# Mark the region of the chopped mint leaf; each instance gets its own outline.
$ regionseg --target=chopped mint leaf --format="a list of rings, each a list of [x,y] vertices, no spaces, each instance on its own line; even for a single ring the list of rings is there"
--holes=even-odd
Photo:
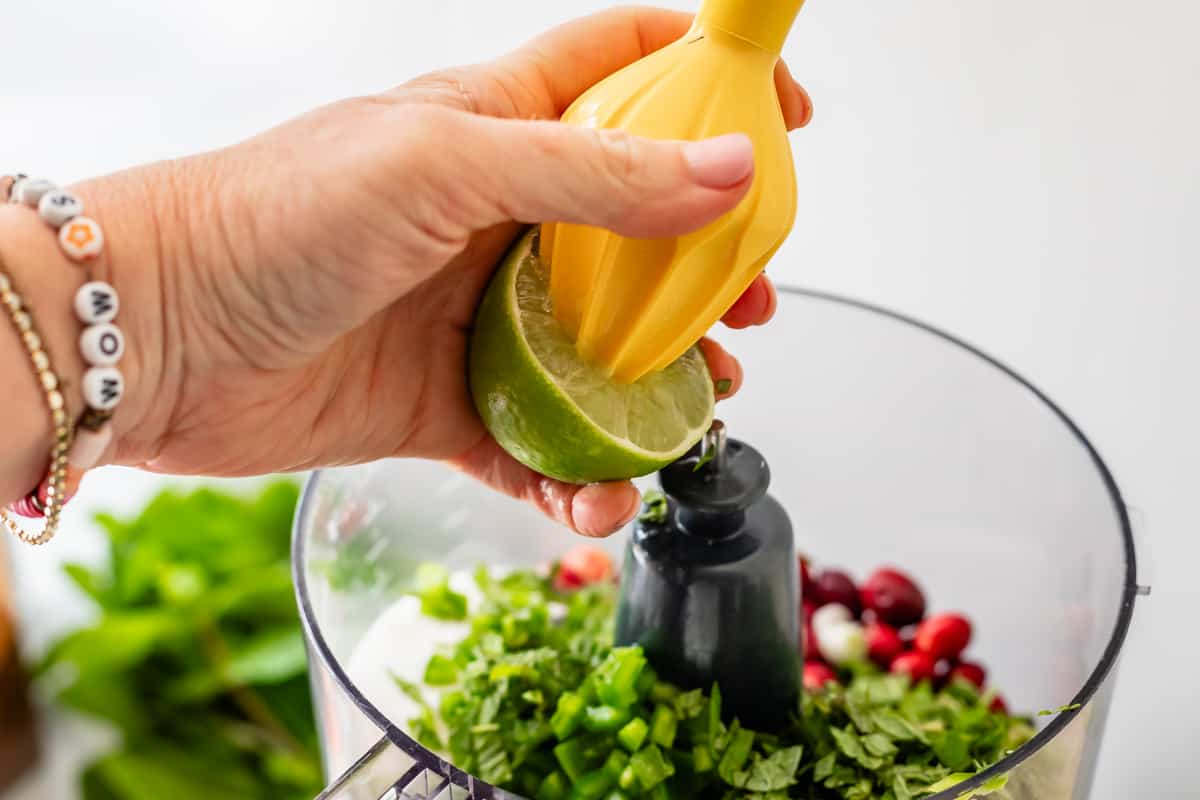
[[[646,492],[643,497],[644,509],[638,518],[641,522],[657,524],[665,521],[668,511],[668,502],[666,496],[660,491],[651,490]]]
[[[958,772],[953,773],[934,783],[926,787],[925,791],[931,793],[937,793],[954,787],[974,776],[970,773]]]
[[[715,448],[710,448],[698,458],[696,463],[693,467],[693,472],[698,471],[713,460],[716,451]]]
[[[467,617],[467,600],[465,596],[450,589],[448,572],[443,566],[434,564],[422,564],[417,570],[414,594],[421,600],[421,611],[432,618],[449,621],[460,621]]]
[[[427,713],[422,689],[400,682],[401,689],[417,700],[422,713],[409,722],[411,732],[429,745],[438,740],[451,763],[527,797],[618,797],[630,800],[687,797],[745,800],[917,800],[954,785],[991,766],[1034,735],[1028,722],[989,711],[987,696],[955,685],[936,690],[927,682],[913,687],[905,676],[885,675],[868,665],[815,694],[805,694],[786,728],[768,733],[753,730],[724,714],[720,686],[684,691],[654,670],[639,647],[613,647],[617,586],[610,583],[566,593],[554,589],[551,578],[524,570],[495,580],[482,569],[474,575],[485,600],[464,619],[462,641],[430,658],[425,683],[439,713]],[[423,574],[423,591],[438,593],[450,583],[447,574],[430,569]],[[666,516],[667,500],[660,493],[647,493],[645,514]],[[551,602],[567,606],[551,623]],[[1003,784],[997,779],[986,784],[983,794]]]
[[[715,390],[718,395],[723,395],[730,391],[732,387],[733,381],[727,378],[723,378],[715,382]]]
[[[1074,704],[1066,705],[1050,710],[1041,710],[1036,714],[1039,716],[1053,716],[1062,713],[1075,711],[1081,708],[1083,704],[1076,703]]]

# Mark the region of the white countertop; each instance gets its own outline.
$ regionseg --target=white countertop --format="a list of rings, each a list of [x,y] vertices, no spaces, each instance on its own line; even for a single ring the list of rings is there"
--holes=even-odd
[[[1200,399],[1196,299],[1200,292],[1200,112],[1198,97],[1200,6],[1178,0],[1131,4],[1113,0],[993,3],[934,0],[912,3],[811,0],[784,55],[814,96],[817,113],[811,129],[793,135],[802,204],[796,231],[770,268],[776,279],[849,294],[910,313],[959,335],[1015,367],[1063,406],[1092,438],[1142,519],[1142,582],[1154,584],[1154,596],[1140,606],[1125,652],[1094,800],[1197,797],[1191,774],[1200,704],[1195,685],[1198,541],[1193,520]],[[432,68],[496,55],[553,22],[607,5],[593,0],[546,0],[413,2],[218,0],[196,3],[62,1],[6,4],[4,68],[0,72],[0,164],[64,180],[227,144],[319,103],[384,87]],[[51,561],[99,555],[98,540],[78,529],[89,504],[133,508],[160,480],[114,469],[89,485],[59,543],[20,558],[25,609],[41,634],[86,612],[66,602]],[[51,782],[10,798],[70,797],[65,766]]]

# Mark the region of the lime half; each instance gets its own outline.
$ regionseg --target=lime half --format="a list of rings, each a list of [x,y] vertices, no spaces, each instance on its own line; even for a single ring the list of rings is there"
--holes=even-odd
[[[535,254],[535,228],[517,242],[494,276],[478,310],[469,355],[470,382],[475,405],[489,431],[509,454],[534,470],[560,480],[579,483],[625,479],[650,474],[681,456],[702,437],[712,420],[715,399],[712,380],[700,351],[695,346],[668,367],[630,384],[617,383],[579,357],[572,342],[552,314],[549,292],[549,267]]]

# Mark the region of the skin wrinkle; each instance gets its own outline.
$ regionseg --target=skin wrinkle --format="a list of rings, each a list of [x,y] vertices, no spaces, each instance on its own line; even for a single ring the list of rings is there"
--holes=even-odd
[[[174,340],[164,326],[164,338],[162,342],[163,364],[167,364],[166,353],[180,352],[179,376],[176,383],[176,401],[170,404],[170,412],[160,433],[152,440],[147,453],[138,455],[138,460],[144,465],[151,463],[161,455],[167,435],[178,425],[181,411],[178,399],[184,396],[186,384],[186,369],[183,365],[184,359],[184,347],[172,347],[168,344]],[[182,248],[187,255],[189,263],[197,263],[197,246],[194,226],[189,223],[186,212],[178,206],[177,198],[187,196],[179,187],[180,171],[186,167],[179,162],[173,162],[166,175],[168,204],[171,211],[170,218],[181,231]],[[187,307],[183,300],[182,281],[173,279],[182,273],[182,268],[167,257],[164,237],[160,234],[157,238],[156,247],[160,255],[158,262],[163,309]],[[183,323],[180,315],[163,314],[164,324],[170,319],[178,341],[183,342],[182,330]],[[155,213],[155,218],[161,221],[163,215]],[[133,430],[142,430],[140,423]]]
[[[318,405],[311,424],[305,427],[307,437],[310,442],[309,450],[314,450],[311,443],[315,436],[315,432],[324,429],[322,424],[335,408],[337,399],[337,390],[343,383],[353,361],[352,354],[347,353],[345,357],[334,361],[339,367],[336,379],[331,381],[325,380],[324,398]],[[371,412],[371,402],[381,347],[375,346],[375,354],[371,360],[372,365],[364,392],[363,402],[366,408],[365,418],[370,419],[375,417]],[[341,349],[346,350],[346,345],[342,342]]]
[[[282,168],[289,158],[276,156],[271,172],[277,178],[270,182],[276,189],[269,198],[260,193],[251,200],[250,206],[261,210],[261,214],[245,214],[248,241],[255,243],[253,263],[264,287],[260,294],[265,297],[282,296],[283,302],[263,303],[264,314],[271,322],[282,330],[290,341],[279,345],[285,351],[290,350],[298,356],[312,358],[320,353],[315,347],[308,352],[299,351],[293,343],[303,341],[303,330],[317,314],[318,309],[304,297],[313,295],[311,281],[298,281],[292,273],[264,271],[256,267],[269,256],[259,250],[265,241],[283,241],[285,249],[304,251],[286,244],[294,241],[298,232],[290,222],[301,217],[296,210],[301,192],[308,193],[309,189],[298,184],[295,171]],[[259,234],[264,228],[273,234],[268,237]],[[322,270],[308,270],[320,276]],[[277,184],[284,181],[282,191]]]
[[[181,395],[184,370],[177,364],[171,365],[171,356],[182,352],[182,348],[171,348],[168,343],[178,338],[178,321],[171,314],[159,313],[159,352],[158,363],[160,367],[154,396],[159,399],[159,404],[173,407],[175,402],[162,403],[162,397],[177,398]],[[161,217],[157,210],[160,206],[158,202],[150,204],[151,212],[148,217],[153,233],[152,240],[156,255],[155,263],[161,266],[156,270],[160,310],[179,306],[178,282],[170,281],[171,271],[160,267],[168,262]],[[174,212],[173,216],[178,217],[178,209],[174,207],[174,198],[179,197],[177,169],[167,169],[168,196]],[[164,427],[149,442],[149,458],[155,457],[161,449],[163,436],[168,428]],[[189,253],[194,246],[190,236],[188,226],[183,227]],[[172,390],[165,389],[169,377],[173,373],[177,376]],[[169,305],[169,297],[175,296],[175,304]],[[135,425],[131,430],[141,430],[141,425]],[[114,446],[121,438],[114,436]],[[171,336],[173,328],[176,336]]]

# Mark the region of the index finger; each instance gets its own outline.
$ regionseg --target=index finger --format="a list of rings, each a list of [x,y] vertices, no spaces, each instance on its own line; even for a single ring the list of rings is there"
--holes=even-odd
[[[581,93],[607,76],[679,39],[692,26],[693,14],[649,7],[619,7],[564,23],[537,36],[513,52],[489,64],[444,71],[425,76],[401,88],[408,91],[428,91],[432,101],[448,103],[485,115],[529,119],[557,119]],[[801,127],[811,115],[811,104],[804,90],[794,81],[781,60],[774,73],[782,110],[789,128]]]

